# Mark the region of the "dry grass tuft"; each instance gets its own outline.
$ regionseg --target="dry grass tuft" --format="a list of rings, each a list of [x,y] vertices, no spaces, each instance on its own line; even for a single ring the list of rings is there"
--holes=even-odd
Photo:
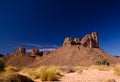
[[[87,67],[79,66],[75,66],[74,68],[76,72],[81,73],[84,71],[82,70],[87,70],[89,68]]]
[[[120,65],[118,65],[113,68],[114,72],[115,75],[120,76]]]
[[[40,79],[44,81],[48,81],[57,80],[58,79],[57,70],[59,70],[59,67],[55,66],[39,66],[41,67],[33,68],[23,68],[21,72],[25,73],[26,75],[33,79]],[[48,79],[45,79],[46,78]]]
[[[112,68],[113,67],[102,65],[98,66],[91,66],[90,69],[98,69],[100,71],[110,71]]]
[[[5,71],[16,72],[20,71],[22,69],[12,66],[7,66],[6,68],[5,66]]]
[[[58,81],[59,76],[58,78],[58,76],[54,71],[50,70],[45,70],[47,71],[42,71],[40,74],[40,79],[43,81]]]

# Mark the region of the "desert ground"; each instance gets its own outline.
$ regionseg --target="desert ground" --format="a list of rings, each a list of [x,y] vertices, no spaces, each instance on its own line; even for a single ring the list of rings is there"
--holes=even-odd
[[[45,81],[64,82],[120,82],[120,65],[116,65],[118,66],[96,66],[84,67],[78,66],[74,67],[70,67],[64,66],[66,67],[54,66],[43,66],[36,68],[25,68],[27,67],[21,68],[10,66],[5,67],[5,71],[0,73],[0,82],[12,82],[10,81],[1,81],[1,78],[13,73],[18,73],[16,74],[22,75],[28,77],[34,81],[32,82],[41,82]],[[45,75],[46,73],[51,74],[50,77],[48,74],[47,76]],[[46,77],[50,79],[45,79]],[[47,72],[44,71],[48,70],[47,71]],[[4,78],[5,79],[8,77]],[[28,80],[27,82],[29,82]]]
[[[86,69],[87,68],[81,68],[81,67],[75,71],[70,71],[70,69],[60,71],[59,69],[59,73],[62,75],[59,79],[59,81],[53,81],[56,82],[120,82],[120,76],[115,74],[115,68],[117,67],[113,67],[99,66],[93,66]],[[41,79],[34,79],[35,82],[42,82]],[[23,72],[19,72],[19,74],[21,74],[27,76],[29,76]],[[119,72],[118,69],[117,71]]]
[[[113,74],[113,71],[100,71],[96,69],[92,70],[84,70],[81,74],[76,72],[75,73],[71,73],[65,74],[65,76],[60,79],[61,81],[62,82],[108,82],[107,79],[108,80],[112,80],[110,81],[109,82],[115,82],[114,81],[116,82],[120,82],[120,77],[117,76]]]

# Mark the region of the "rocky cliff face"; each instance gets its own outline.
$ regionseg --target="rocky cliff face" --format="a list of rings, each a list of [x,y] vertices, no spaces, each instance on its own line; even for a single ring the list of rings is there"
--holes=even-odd
[[[94,48],[99,48],[98,35],[98,33],[96,32],[94,32],[91,34],[84,35],[86,36],[84,37],[80,40],[79,38],[75,38],[73,39],[70,37],[65,38],[63,45],[63,46],[70,45],[81,45],[85,47]]]

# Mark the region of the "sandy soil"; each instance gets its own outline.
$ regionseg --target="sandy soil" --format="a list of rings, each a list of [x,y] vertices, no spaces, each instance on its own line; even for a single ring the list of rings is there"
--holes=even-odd
[[[107,79],[115,79],[116,82],[120,82],[120,77],[117,76],[113,74],[113,71],[99,71],[95,69],[93,70],[84,70],[81,74],[76,72],[74,73],[70,73],[63,75],[65,76],[60,79],[61,81],[62,82],[102,82]]]
[[[81,73],[76,72],[64,74],[64,75],[61,79],[60,77],[60,81],[54,81],[57,82],[105,82],[103,81],[109,79],[113,79],[117,82],[120,82],[120,77],[115,75],[114,75],[112,70],[110,71],[100,71],[96,69],[92,70],[85,70]],[[33,80],[36,82],[43,82],[39,79],[35,79],[37,80]],[[19,73],[19,74],[26,75],[27,77],[27,75],[23,73]]]

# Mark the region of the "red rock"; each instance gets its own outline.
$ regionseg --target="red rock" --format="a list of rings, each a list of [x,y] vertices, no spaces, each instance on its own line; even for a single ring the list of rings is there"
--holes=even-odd
[[[42,56],[43,54],[43,52],[36,48],[31,51],[32,55],[33,56],[37,55],[38,56]]]

